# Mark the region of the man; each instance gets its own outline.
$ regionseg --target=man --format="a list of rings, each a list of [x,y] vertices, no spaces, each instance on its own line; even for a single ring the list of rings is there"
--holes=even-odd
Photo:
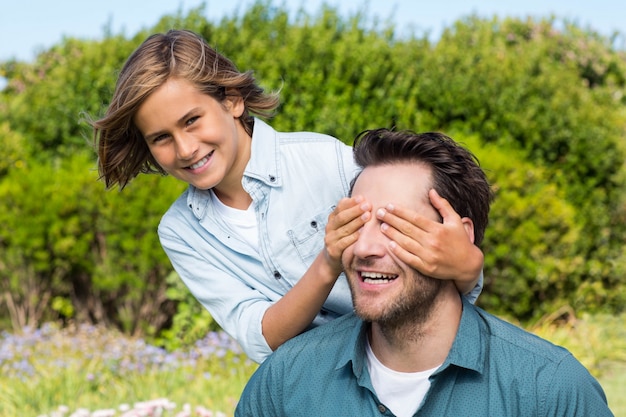
[[[364,133],[357,141],[354,150],[356,162],[364,169],[353,184],[352,194],[362,196],[372,205],[374,214],[360,231],[358,240],[343,253],[342,260],[350,285],[355,312],[295,338],[276,351],[255,373],[246,388],[236,411],[237,416],[508,416],[611,416],[604,393],[598,383],[569,352],[501,320],[466,301],[457,291],[452,281],[438,280],[422,275],[392,254],[388,247],[395,244],[382,233],[389,211],[413,209],[418,215],[440,220],[438,213],[429,203],[428,193],[433,189],[449,201],[461,218],[468,236],[479,246],[483,238],[492,194],[484,173],[471,153],[446,136],[436,133],[396,132],[380,129]]]

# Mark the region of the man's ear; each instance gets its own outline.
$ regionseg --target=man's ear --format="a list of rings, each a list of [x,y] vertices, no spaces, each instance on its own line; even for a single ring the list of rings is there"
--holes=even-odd
[[[474,243],[474,225],[472,219],[468,218],[469,217],[465,217],[461,219],[462,222],[466,232],[471,242]]]

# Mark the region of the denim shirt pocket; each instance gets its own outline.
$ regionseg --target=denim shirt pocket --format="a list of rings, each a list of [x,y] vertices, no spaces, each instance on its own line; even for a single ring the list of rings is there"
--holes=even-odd
[[[332,206],[322,211],[308,217],[294,226],[287,233],[291,242],[303,263],[308,267],[324,247],[325,228],[328,221],[328,217],[336,206]]]

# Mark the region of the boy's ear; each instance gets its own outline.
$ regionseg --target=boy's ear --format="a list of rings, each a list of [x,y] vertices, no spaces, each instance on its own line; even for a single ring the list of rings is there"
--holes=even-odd
[[[235,90],[228,89],[226,93],[226,97],[225,102],[227,108],[235,118],[241,117],[244,111],[245,107],[244,101],[240,94]]]

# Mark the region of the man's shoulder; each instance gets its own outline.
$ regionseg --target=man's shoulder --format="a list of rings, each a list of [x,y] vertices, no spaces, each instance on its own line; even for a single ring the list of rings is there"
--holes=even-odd
[[[285,344],[288,348],[290,345],[307,347],[321,344],[327,347],[333,343],[339,344],[344,340],[349,339],[355,327],[361,324],[361,320],[352,312],[344,315],[325,324],[314,328],[292,339]]]
[[[539,407],[549,410],[560,410],[553,413],[557,415],[610,415],[603,390],[596,380],[582,364],[566,349],[495,316],[476,308],[476,310],[487,325],[489,339],[489,353],[491,365],[490,372],[501,375],[506,374],[506,378],[514,379],[520,390],[525,386],[537,391]]]
[[[557,363],[572,355],[568,350],[534,334],[524,329],[505,320],[476,307],[477,312],[487,326],[489,336],[491,345],[507,346],[511,350],[517,352],[517,355],[526,355],[543,358],[543,360]]]

